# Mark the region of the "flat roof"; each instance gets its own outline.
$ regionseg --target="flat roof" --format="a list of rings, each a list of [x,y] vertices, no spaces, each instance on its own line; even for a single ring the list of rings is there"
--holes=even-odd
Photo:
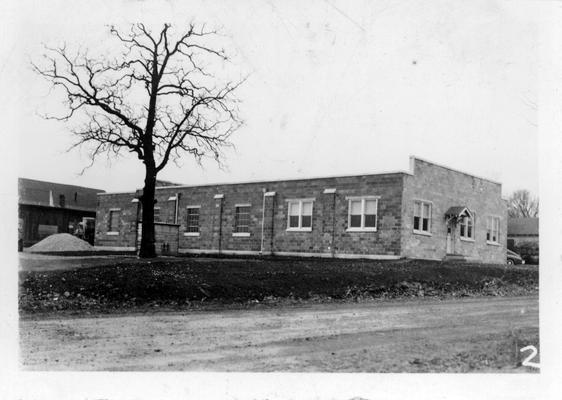
[[[299,178],[263,180],[232,182],[229,183],[225,182],[202,184],[180,185],[176,186],[164,186],[156,187],[155,190],[172,189],[176,189],[213,186],[227,186],[247,184],[260,184],[289,182],[325,179],[351,178],[356,177],[371,176],[394,175],[413,175],[409,172],[405,171],[390,171],[388,172],[372,173],[331,176],[313,177]],[[98,195],[127,194],[133,194],[137,191],[127,191],[125,192],[108,192],[98,193]]]
[[[329,176],[317,176],[298,178],[260,180],[256,180],[233,182],[220,182],[200,184],[173,185],[169,186],[157,186],[155,190],[172,189],[193,188],[198,187],[221,186],[226,186],[246,184],[265,184],[313,180],[322,179],[330,179],[347,178],[367,176],[394,175],[407,175],[414,176],[413,165],[410,166],[410,171],[386,171],[374,173],[370,173]],[[458,173],[499,185],[501,186],[501,183],[490,179],[485,178],[430,161],[417,156],[411,155],[410,160],[416,160]],[[98,193],[98,195],[127,194],[133,194],[137,191],[113,192]]]

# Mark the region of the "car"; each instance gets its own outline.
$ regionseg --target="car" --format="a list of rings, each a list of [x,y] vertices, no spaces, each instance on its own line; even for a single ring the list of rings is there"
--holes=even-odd
[[[539,255],[537,254],[535,255],[530,255],[522,256],[524,261],[525,261],[525,264],[535,265],[539,265]]]
[[[507,250],[507,263],[508,265],[525,264],[525,262],[521,256],[513,251],[509,250]]]

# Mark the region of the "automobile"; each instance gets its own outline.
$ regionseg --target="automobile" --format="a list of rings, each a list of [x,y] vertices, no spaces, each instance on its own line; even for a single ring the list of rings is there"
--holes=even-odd
[[[523,258],[525,262],[525,264],[535,265],[539,265],[539,256],[538,254],[536,255],[529,255],[523,256]]]
[[[512,251],[508,249],[507,252],[507,263],[508,265],[525,264],[525,262],[521,256],[513,251]]]

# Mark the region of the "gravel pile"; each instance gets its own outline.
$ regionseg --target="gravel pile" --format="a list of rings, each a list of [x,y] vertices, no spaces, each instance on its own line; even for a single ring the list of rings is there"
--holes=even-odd
[[[89,251],[93,251],[94,247],[87,242],[72,235],[67,233],[61,233],[59,234],[54,234],[49,236],[32,246],[27,250],[30,252],[62,252]]]

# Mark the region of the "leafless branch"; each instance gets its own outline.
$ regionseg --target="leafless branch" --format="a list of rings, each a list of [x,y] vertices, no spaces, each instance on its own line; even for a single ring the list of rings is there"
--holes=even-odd
[[[72,130],[78,139],[72,148],[91,144],[90,158],[94,159],[102,153],[117,155],[123,150],[135,153],[143,162],[154,165],[157,173],[171,160],[175,161],[185,153],[190,154],[199,161],[208,156],[220,162],[221,147],[229,146],[228,137],[242,125],[237,108],[238,101],[232,94],[244,81],[219,85],[213,75],[204,68],[200,60],[206,57],[215,57],[222,62],[228,60],[225,51],[204,45],[200,39],[218,32],[190,24],[181,36],[174,40],[171,34],[171,25],[166,23],[158,33],[153,33],[141,22],[123,31],[111,25],[109,33],[124,47],[118,57],[93,59],[84,51],[70,52],[65,44],[59,47],[46,47],[42,63],[32,63],[33,70],[46,79],[63,94],[66,111],[63,115],[44,115],[45,118],[66,122],[72,120],[86,121]],[[142,91],[146,97],[143,105],[136,101]]]

